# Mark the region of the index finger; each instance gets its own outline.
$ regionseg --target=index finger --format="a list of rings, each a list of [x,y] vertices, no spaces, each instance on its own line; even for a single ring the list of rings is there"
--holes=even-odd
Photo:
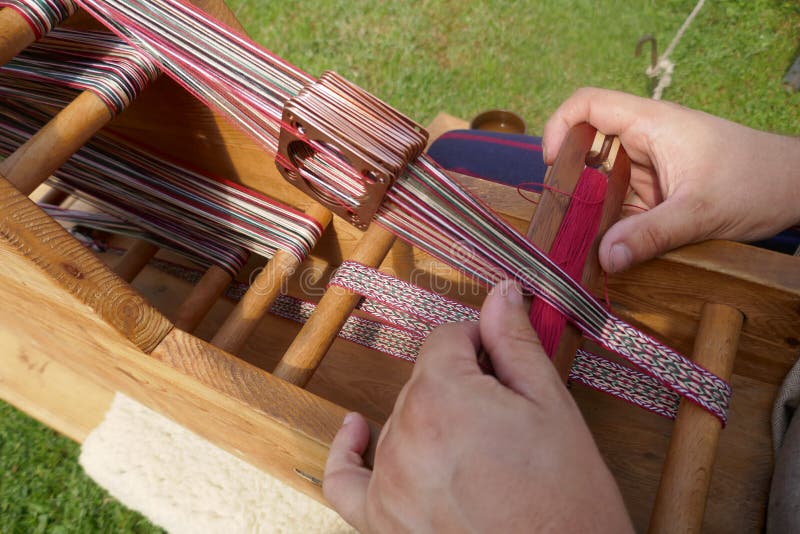
[[[545,125],[542,141],[546,148],[545,163],[552,164],[557,156],[568,130],[579,123],[587,122],[603,133],[609,135],[618,135],[633,159],[641,159],[635,154],[630,153],[644,151],[635,145],[630,146],[635,137],[627,135],[638,121],[647,117],[662,103],[622,92],[588,87],[579,89],[563,102]]]

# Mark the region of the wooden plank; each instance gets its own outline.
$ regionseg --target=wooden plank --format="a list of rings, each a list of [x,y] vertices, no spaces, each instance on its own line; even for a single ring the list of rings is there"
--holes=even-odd
[[[103,384],[107,388],[121,391],[258,467],[267,470],[291,485],[321,501],[320,489],[295,473],[295,468],[321,479],[329,444],[338,429],[346,410],[245,364],[182,332],[174,330],[154,352],[155,357],[146,355],[106,324],[88,308],[41,271],[31,267],[30,261],[6,241],[0,241],[0,297],[4,303],[0,323],[3,338],[18,349],[0,354],[2,361],[19,358],[21,354],[41,354],[56,359],[73,372]],[[0,365],[0,376],[6,384],[5,365]]]
[[[59,225],[39,209],[36,205],[0,176],[0,233],[16,250],[45,271],[61,285],[94,310],[105,320],[144,351],[149,352],[160,342],[173,325],[111,271]]]
[[[3,326],[4,321],[0,318],[0,344],[3,348],[0,358],[2,365],[0,372],[0,398],[48,426],[75,441],[80,442],[101,422],[111,403],[113,392],[109,388],[89,379],[82,373],[64,365],[58,358],[64,352],[30,350],[30,342],[23,343],[18,337]],[[4,291],[3,298],[9,297],[9,293]],[[0,257],[5,259],[5,255],[0,251]],[[20,294],[13,298],[22,298]]]
[[[800,275],[796,266],[791,270],[792,264],[797,265],[796,258],[729,242],[710,242],[671,253],[617,276],[609,277],[609,293],[614,310],[626,317],[657,330],[669,329],[677,317],[688,317],[695,321],[699,320],[703,302],[712,301],[739,309],[747,319],[743,327],[740,353],[735,368],[750,367],[754,377],[779,383],[796,357],[800,344],[797,333],[800,329],[800,293],[791,286]],[[756,259],[767,257],[775,259],[771,267],[779,267],[771,274],[757,261],[753,261],[753,272],[746,276],[737,271],[738,266],[747,262],[742,256]],[[663,339],[669,344],[685,344],[688,340],[677,337],[682,332],[676,331]],[[694,256],[707,249],[709,259],[705,263],[695,261]],[[774,287],[774,280],[788,279],[788,284],[780,289]],[[762,277],[773,281],[768,284]]]

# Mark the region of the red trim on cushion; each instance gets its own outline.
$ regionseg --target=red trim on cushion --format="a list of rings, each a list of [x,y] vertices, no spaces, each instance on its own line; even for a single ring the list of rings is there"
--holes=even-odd
[[[460,139],[485,142],[525,149],[538,152],[542,152],[542,147],[531,143],[527,143],[500,138],[462,132],[448,132],[439,137],[439,139]]]

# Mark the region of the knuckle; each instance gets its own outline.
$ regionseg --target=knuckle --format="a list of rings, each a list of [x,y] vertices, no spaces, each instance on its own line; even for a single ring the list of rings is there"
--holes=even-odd
[[[440,442],[443,438],[444,430],[442,421],[447,419],[441,413],[446,410],[441,391],[433,381],[424,377],[413,379],[407,391],[399,414],[397,414],[398,431],[416,444],[428,444]]]
[[[528,323],[524,324],[510,324],[504,335],[506,340],[513,346],[524,345],[532,345],[537,343],[538,339],[532,327]]]
[[[644,227],[639,235],[644,249],[651,255],[659,254],[668,248],[670,240],[669,234],[660,226],[649,224]]]

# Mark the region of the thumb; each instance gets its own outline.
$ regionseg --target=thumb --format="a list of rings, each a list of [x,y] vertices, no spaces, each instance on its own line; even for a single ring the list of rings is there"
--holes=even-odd
[[[506,280],[497,284],[486,299],[482,307],[479,325],[482,344],[489,354],[496,376],[501,383],[526,398],[533,401],[542,394],[542,385],[551,382],[556,385],[560,383],[557,373],[547,357],[535,332],[530,324],[527,307],[519,285],[512,280]]]
[[[685,201],[673,197],[647,211],[622,219],[610,228],[602,238],[599,251],[599,259],[604,270],[610,273],[617,273],[685,244],[695,241],[700,235],[697,217]]]
[[[352,412],[347,414],[331,445],[323,480],[323,493],[334,509],[350,524],[360,531],[366,531],[366,498],[369,481],[372,473],[364,464],[362,456],[369,442],[369,430],[365,419],[358,413]]]

